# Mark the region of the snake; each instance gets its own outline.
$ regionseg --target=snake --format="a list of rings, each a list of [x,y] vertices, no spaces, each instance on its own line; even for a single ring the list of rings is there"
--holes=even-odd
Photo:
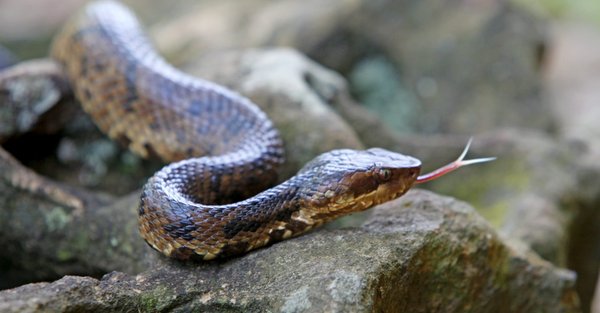
[[[82,107],[101,131],[143,157],[154,157],[168,163],[151,177],[143,187],[138,213],[139,229],[142,238],[154,249],[168,257],[180,260],[209,260],[238,256],[267,245],[302,234],[329,221],[400,197],[415,184],[436,178],[463,165],[481,162],[488,159],[462,160],[468,146],[459,160],[431,173],[420,176],[421,162],[416,158],[379,148],[363,150],[339,149],[321,154],[308,163],[294,176],[278,184],[278,170],[285,158],[283,142],[273,123],[251,100],[218,84],[189,75],[173,67],[157,53],[134,14],[122,4],[109,0],[92,2],[67,22],[52,42],[51,55],[62,67]]]

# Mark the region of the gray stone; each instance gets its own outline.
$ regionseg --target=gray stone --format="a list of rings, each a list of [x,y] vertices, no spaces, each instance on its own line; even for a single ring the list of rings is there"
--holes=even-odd
[[[16,63],[16,58],[11,52],[1,45],[0,46],[0,70],[8,67]]]
[[[152,32],[160,49],[178,64],[191,61],[207,53],[235,48],[274,46],[291,46],[328,67],[352,77],[359,100],[381,105],[376,112],[392,121],[394,129],[423,131],[431,133],[443,131],[476,133],[480,131],[511,126],[542,129],[551,129],[554,125],[553,116],[544,107],[541,97],[539,69],[544,60],[546,47],[544,23],[504,1],[490,1],[483,4],[445,4],[438,1],[341,1],[329,1],[324,6],[319,0],[297,1],[290,0],[273,2],[254,0],[241,5],[235,1],[209,1],[203,5],[191,6],[186,13],[152,27]],[[383,82],[375,81],[365,86],[365,72],[375,72],[375,78],[389,77]],[[368,101],[374,94],[377,101]]]
[[[456,312],[578,312],[577,297],[573,289],[575,276],[572,272],[557,268],[528,252],[523,253],[505,244],[490,226],[469,206],[453,199],[422,191],[412,191],[400,199],[375,208],[371,217],[359,228],[332,230],[321,229],[223,263],[186,264],[166,262],[135,276],[114,272],[106,275],[100,280],[84,277],[67,276],[53,283],[38,283],[0,292],[0,312],[84,311],[118,311],[131,312],[144,311],[279,312],[429,312],[433,311]]]
[[[595,288],[599,294],[597,279],[600,273],[600,212],[598,208],[600,201],[600,193],[598,179],[600,172],[598,161],[600,157],[600,123],[598,123],[600,94],[600,80],[596,69],[600,66],[600,33],[597,28],[578,23],[561,23],[553,25],[552,32],[553,43],[551,52],[552,58],[546,69],[546,97],[550,108],[556,117],[560,136],[569,140],[577,153],[578,157],[574,172],[580,179],[577,187],[568,197],[570,203],[577,208],[577,217],[570,236],[568,266],[578,272],[577,290],[581,297],[583,310],[589,312]]]
[[[0,143],[8,138],[43,128],[48,132],[60,129],[71,115],[65,108],[65,103],[60,104],[61,100],[69,96],[69,88],[67,82],[58,66],[49,60],[44,59],[25,62],[11,67],[0,72]]]
[[[383,58],[398,71],[400,82],[396,88],[412,91],[411,99],[390,100],[412,110],[409,115],[414,130],[431,133],[443,132],[474,133],[512,126],[536,129],[550,129],[553,125],[552,115],[547,112],[541,100],[539,65],[542,60],[545,47],[544,24],[505,1],[488,1],[484,4],[462,3],[448,3],[441,1],[384,1],[366,1],[346,20],[347,40],[361,41],[365,43],[365,53],[362,59]],[[329,61],[336,59],[338,48],[332,47],[335,54],[328,56],[326,48],[321,47],[314,52],[308,51],[309,55],[325,65],[338,70],[344,69]],[[325,47],[337,45],[331,37],[323,41]],[[355,65],[360,58],[347,60]],[[388,114],[382,106],[379,115]],[[404,123],[403,118],[399,116],[396,123]]]
[[[599,313],[600,311],[600,276],[597,280],[597,285],[595,289],[595,292],[593,300],[591,307],[591,312],[594,313]]]
[[[388,119],[394,129],[434,132],[447,131],[472,133],[494,127],[512,126],[549,129],[554,126],[552,117],[540,102],[539,69],[544,60],[545,40],[544,24],[506,2],[496,0],[477,5],[469,3],[449,6],[438,1],[405,1],[333,0],[324,5],[318,0],[299,1],[291,0],[280,1],[250,0],[242,2],[229,0],[181,1],[176,5],[155,1],[150,5],[145,1],[127,0],[129,4],[150,27],[160,50],[177,65],[193,60],[206,53],[236,48],[275,46],[294,47],[322,64],[353,77],[364,67],[377,73],[375,77],[392,74],[384,83],[376,82],[365,90],[354,90],[362,102],[386,105],[375,110]],[[41,5],[24,5],[17,1],[5,1],[3,12],[13,12],[3,21],[12,27],[1,27],[7,37],[19,42],[24,38],[39,38],[35,47],[23,47],[18,51],[27,54],[36,49],[36,56],[44,55],[49,37],[62,20],[81,5],[80,0],[72,0],[60,10],[48,16]],[[42,16],[46,18],[34,20],[14,20],[12,16]],[[364,85],[365,75],[358,75],[352,86]],[[370,101],[374,96],[382,101]]]

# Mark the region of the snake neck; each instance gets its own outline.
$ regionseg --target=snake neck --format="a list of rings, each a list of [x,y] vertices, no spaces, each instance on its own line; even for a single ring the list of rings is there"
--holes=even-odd
[[[272,123],[262,111],[249,100],[232,91],[214,83],[188,75],[170,65],[155,51],[134,15],[122,5],[113,1],[99,1],[88,6],[63,29],[53,42],[52,55],[63,66],[76,95],[82,106],[102,131],[142,157],[156,157],[168,163],[198,156],[215,156],[253,149],[269,148],[283,159],[283,152],[279,135]]]
[[[277,180],[277,169],[283,161],[282,142],[276,129],[264,113],[249,100],[219,85],[189,76],[169,65],[153,49],[135,17],[127,8],[115,1],[99,1],[89,5],[62,30],[53,42],[52,55],[64,68],[77,98],[98,127],[109,136],[143,157],[154,156],[166,162],[178,162],[161,169],[146,185],[140,211],[140,228],[142,236],[154,247],[168,255],[180,251],[193,251],[197,255],[210,256],[230,244],[241,249],[244,243],[254,245],[241,235],[226,239],[222,229],[227,220],[217,220],[209,212],[216,214],[215,205],[232,202],[252,196],[272,185]],[[248,214],[236,209],[239,214]]]
[[[300,187],[298,176],[241,201],[223,204],[208,204],[207,199],[213,199],[213,195],[234,194],[243,192],[237,184],[229,191],[227,184],[245,171],[237,162],[232,162],[233,154],[217,157],[206,157],[182,161],[168,166],[150,179],[143,190],[139,215],[141,233],[151,246],[169,256],[180,259],[197,258],[208,260],[217,257],[226,257],[243,253],[261,246],[288,238],[306,231],[312,227],[301,215],[303,204],[299,191]],[[248,174],[246,183],[262,185],[261,179]],[[235,167],[227,168],[232,164],[237,164]],[[194,181],[190,182],[191,177],[196,177]],[[259,173],[267,169],[263,168]]]

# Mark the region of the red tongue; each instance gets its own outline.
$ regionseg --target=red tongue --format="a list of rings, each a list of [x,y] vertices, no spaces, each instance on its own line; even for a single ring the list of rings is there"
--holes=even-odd
[[[459,158],[453,162],[448,164],[433,171],[429,173],[418,176],[414,184],[418,184],[433,180],[445,175],[461,167],[473,164],[487,162],[497,159],[495,157],[479,158],[478,159],[464,160],[472,141],[472,138],[470,138],[465,148]]]

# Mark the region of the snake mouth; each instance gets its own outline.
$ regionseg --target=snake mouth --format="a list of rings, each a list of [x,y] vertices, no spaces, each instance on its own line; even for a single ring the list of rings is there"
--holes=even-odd
[[[394,169],[390,175],[391,179],[384,181],[380,181],[377,179],[371,179],[367,176],[363,177],[354,177],[352,183],[347,186],[345,191],[335,196],[332,191],[328,200],[320,203],[321,211],[335,217],[350,213],[362,211],[385,202],[398,198],[407,192],[413,185],[420,171],[419,167],[412,168]],[[325,196],[329,196],[326,192]]]

